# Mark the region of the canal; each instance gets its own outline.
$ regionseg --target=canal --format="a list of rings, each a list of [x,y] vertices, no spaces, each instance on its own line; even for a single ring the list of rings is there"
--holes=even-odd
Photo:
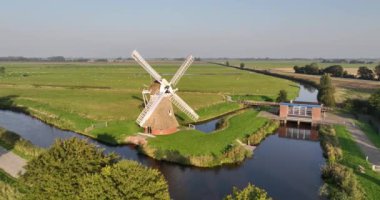
[[[293,138],[288,134],[286,138],[276,133],[268,137],[255,149],[254,156],[245,160],[244,162],[238,165],[229,165],[215,168],[207,169],[179,165],[155,160],[139,154],[134,147],[129,145],[123,146],[110,146],[103,144],[91,139],[87,139],[108,152],[114,152],[118,154],[123,158],[128,159],[135,160],[147,166],[155,168],[161,171],[167,179],[169,186],[170,194],[173,199],[221,199],[231,192],[233,186],[241,188],[251,183],[266,190],[273,199],[319,199],[318,193],[319,189],[323,182],[320,176],[320,168],[325,163],[321,149],[318,141],[306,139],[309,137],[298,138]],[[68,131],[63,131],[45,124],[38,120],[26,115],[9,111],[0,111],[0,126],[17,133],[26,139],[39,146],[43,147],[47,147],[53,143],[56,138],[67,138],[72,137],[87,138],[78,134]],[[314,88],[306,87],[301,85],[298,100],[303,101],[316,101],[317,90]],[[215,127],[216,122],[212,121],[212,125],[203,127],[207,129],[208,134],[213,134],[210,127]],[[303,133],[307,132],[310,127],[302,127]],[[297,127],[293,127],[291,131],[297,130]]]

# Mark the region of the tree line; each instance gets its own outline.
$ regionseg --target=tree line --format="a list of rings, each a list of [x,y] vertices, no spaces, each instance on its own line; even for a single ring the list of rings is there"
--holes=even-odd
[[[304,74],[317,75],[329,74],[334,77],[349,78],[354,78],[368,80],[379,80],[380,82],[380,64],[377,65],[374,70],[371,69],[365,66],[363,66],[359,67],[356,75],[350,74],[340,65],[334,65],[324,68],[320,68],[317,63],[312,63],[306,65],[302,67],[297,66],[297,65],[293,67],[295,73],[300,73]]]

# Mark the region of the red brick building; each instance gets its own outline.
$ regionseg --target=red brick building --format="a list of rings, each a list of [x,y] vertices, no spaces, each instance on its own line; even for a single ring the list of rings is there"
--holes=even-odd
[[[281,121],[286,123],[288,121],[295,121],[298,123],[303,122],[307,122],[313,124],[311,125],[317,124],[323,119],[323,115],[322,111],[323,105],[317,103],[309,102],[292,101],[290,102],[286,102],[280,103],[279,116]]]

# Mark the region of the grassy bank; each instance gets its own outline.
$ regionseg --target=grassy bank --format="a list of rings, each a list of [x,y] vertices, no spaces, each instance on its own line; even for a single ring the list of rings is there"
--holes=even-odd
[[[134,63],[31,63],[4,62],[0,64],[6,68],[6,74],[0,77],[0,108],[13,109],[24,112],[62,129],[74,131],[110,143],[120,143],[124,138],[142,130],[134,122],[143,108],[141,93],[143,88],[151,83],[150,77],[141,67]],[[189,69],[179,83],[179,89],[178,94],[200,114],[200,120],[206,120],[240,108],[239,104],[232,104],[225,102],[225,95],[256,95],[273,98],[282,89],[287,91],[290,98],[297,96],[298,88],[296,83],[290,81],[254,73],[242,71],[208,63],[196,62]],[[180,66],[180,62],[152,62],[156,70],[169,80]],[[182,114],[178,113],[180,123],[187,123],[191,121]]]
[[[380,149],[380,136],[376,129],[373,126],[368,123],[362,121],[358,121],[357,123],[361,129],[367,136],[370,140],[376,147]]]
[[[156,159],[169,161],[189,165],[193,165],[203,167],[209,167],[216,166],[228,163],[235,163],[240,162],[252,154],[252,153],[236,142],[236,138],[246,142],[250,136],[257,134],[263,139],[268,133],[272,133],[274,129],[278,126],[277,122],[271,121],[264,118],[257,117],[258,111],[250,109],[241,112],[229,117],[226,121],[226,126],[222,129],[208,134],[195,130],[185,130],[172,135],[163,136],[159,136],[155,138],[149,139],[148,145],[142,147],[142,151],[146,154]]]
[[[347,156],[342,153],[340,137],[336,132],[341,127],[335,127],[324,125],[319,128],[319,130],[322,148],[324,150],[324,154],[327,159],[327,163],[322,167],[322,177],[326,183],[321,187],[320,194],[330,199],[349,199],[356,200],[365,199],[365,194],[363,191],[362,185],[359,184],[358,179],[354,173],[354,169],[351,168],[341,163],[343,156]]]
[[[29,141],[22,138],[22,137],[15,133],[6,130],[2,128],[0,128],[0,146],[1,146],[9,150],[10,150],[21,157],[25,158],[25,159],[29,160],[36,157],[45,150],[43,149],[35,146]]]
[[[344,198],[349,199],[377,199],[380,195],[380,174],[372,171],[370,164],[366,160],[364,155],[356,144],[351,135],[346,129],[345,126],[339,125],[333,126],[335,127],[327,126],[322,127],[320,131],[321,135],[321,143],[328,160],[328,164],[323,168],[323,174],[325,181],[328,185],[323,187],[321,192],[326,192],[329,197],[333,199],[340,199]]]
[[[366,194],[366,199],[377,199],[380,195],[380,174],[372,171],[370,164],[366,160],[364,155],[356,144],[351,135],[344,126],[335,126],[336,133],[340,143],[343,154],[342,160],[339,162],[342,164],[353,170],[360,183]],[[359,172],[358,167],[359,165],[365,168],[365,173]]]

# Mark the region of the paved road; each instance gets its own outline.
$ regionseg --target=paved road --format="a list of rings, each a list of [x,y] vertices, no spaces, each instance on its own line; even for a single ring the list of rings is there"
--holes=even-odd
[[[7,150],[2,147],[0,147],[0,168],[2,169],[10,175],[16,178],[19,177],[20,173],[24,173],[24,167],[26,164],[27,163],[26,160],[17,155],[12,152]]]

